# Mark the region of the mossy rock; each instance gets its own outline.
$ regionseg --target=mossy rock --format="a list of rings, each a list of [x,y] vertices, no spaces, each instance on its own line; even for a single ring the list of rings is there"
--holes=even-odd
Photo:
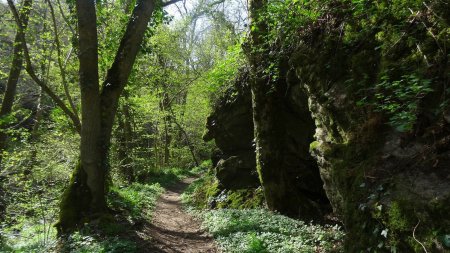
[[[219,194],[215,199],[217,204],[216,205],[217,208],[245,209],[250,209],[259,208],[264,205],[264,196],[263,192],[261,188],[253,189],[230,190],[224,191]]]

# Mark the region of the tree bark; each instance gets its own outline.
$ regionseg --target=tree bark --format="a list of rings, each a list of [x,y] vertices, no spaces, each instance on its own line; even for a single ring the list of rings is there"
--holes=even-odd
[[[187,133],[184,129],[178,122],[176,118],[173,110],[169,104],[169,108],[168,108],[172,116],[172,119],[175,124],[178,128],[179,130],[184,136],[186,143],[191,154],[193,160],[196,166],[199,167],[200,165],[200,164],[195,154],[195,150],[194,146],[190,140],[190,139]]]
[[[106,186],[106,175],[109,170],[109,164],[108,157],[114,120],[120,97],[128,80],[134,62],[142,42],[147,25],[155,8],[155,2],[151,0],[139,0],[136,4],[124,34],[122,38],[114,61],[103,84],[101,93],[99,92],[98,71],[98,45],[96,24],[95,1],[77,0],[77,9],[79,36],[79,43],[80,77],[82,116],[81,139],[81,156],[80,164],[76,167],[70,183],[63,196],[60,206],[60,217],[57,226],[60,234],[74,229],[82,225],[83,221],[103,214],[107,210],[105,198]]]
[[[39,88],[38,99],[36,109],[33,116],[33,124],[28,141],[31,145],[32,150],[31,151],[30,157],[28,162],[24,169],[23,173],[25,178],[27,178],[32,172],[34,167],[37,162],[37,153],[36,142],[39,136],[39,130],[41,122],[43,115],[42,96],[43,96],[42,88]]]
[[[102,165],[101,154],[101,123],[99,83],[98,68],[98,40],[97,35],[95,1],[78,0],[76,4],[78,22],[79,42],[79,51],[78,56],[80,64],[79,72],[80,80],[82,119],[80,153],[80,161],[75,170],[69,186],[64,193],[60,206],[60,213],[59,222],[57,226],[59,232],[65,232],[78,226],[82,218],[104,213],[106,211],[105,184],[105,172]]]
[[[65,64],[63,64],[61,45],[59,35],[55,13],[53,6],[50,0],[46,0],[48,4],[50,11],[54,32],[54,39],[57,51],[57,60],[59,68],[65,95],[74,114],[77,117],[78,121],[79,121],[77,108],[70,94],[67,80],[66,75],[66,71]]]
[[[170,101],[168,95],[166,91],[164,91],[160,102],[160,109],[164,115],[163,117],[164,127],[164,161],[163,159],[164,164],[162,165],[166,166],[168,165],[170,158],[170,146],[171,140],[172,138],[169,130],[171,123],[171,115],[169,115],[169,111],[168,108],[170,105]],[[165,87],[164,90],[166,90]]]

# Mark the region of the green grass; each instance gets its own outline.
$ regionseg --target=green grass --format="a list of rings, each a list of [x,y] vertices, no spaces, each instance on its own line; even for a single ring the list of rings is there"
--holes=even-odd
[[[275,213],[262,208],[263,197],[261,189],[251,189],[220,191],[213,173],[209,171],[190,185],[182,195],[183,202],[188,210],[202,220],[202,227],[212,233],[223,253],[322,253],[343,252],[344,233],[339,226],[321,225],[310,224]],[[211,202],[215,203],[216,210],[209,210],[208,207]]]
[[[127,187],[112,187],[109,196],[108,200],[110,206],[114,209],[128,215],[133,219],[137,219],[144,218],[149,219],[158,198],[160,194],[164,192],[164,188],[158,183],[148,184],[144,184],[134,183]]]
[[[187,188],[181,195],[182,201],[185,205],[191,207],[195,209],[202,209],[207,208],[208,204],[214,197],[218,193],[217,184],[215,178],[211,172],[205,173],[199,178],[191,183]]]
[[[200,166],[189,169],[184,169],[175,167],[171,168],[165,168],[154,171],[151,172],[148,177],[148,183],[159,183],[161,186],[166,187],[188,177],[193,177],[198,176],[205,173],[207,169],[211,166],[211,160],[206,160],[201,163]]]
[[[38,220],[30,219],[26,220],[17,221],[18,223],[10,227],[6,227],[1,230],[3,238],[3,241],[0,242],[0,252],[45,252],[49,250],[56,245],[56,229],[50,224],[43,224],[42,220]]]
[[[201,166],[190,170],[177,168],[162,169],[157,173],[152,174],[148,181],[144,183],[134,183],[130,185],[120,185],[124,182],[118,182],[110,188],[108,196],[108,205],[114,212],[89,223],[81,230],[70,235],[60,246],[67,252],[82,252],[91,253],[110,252],[125,253],[137,251],[136,242],[129,236],[135,228],[133,225],[142,222],[149,222],[157,200],[164,191],[164,188],[184,178],[201,174],[208,166],[208,162],[204,162]],[[56,231],[53,225],[56,221],[57,213],[58,193],[52,193],[51,203],[40,203],[36,197],[24,196],[22,202],[27,204],[26,209],[11,220],[9,224],[2,223],[0,227],[0,253],[7,252],[48,252],[53,250],[57,247],[58,241],[56,237]],[[22,205],[15,209],[25,209]]]
[[[213,203],[216,208],[246,209],[251,208],[258,208],[263,206],[264,198],[262,188],[252,189],[226,190],[221,191],[218,187],[218,183],[212,172],[209,171],[193,182],[183,193],[181,197],[184,204],[195,209],[207,209]]]
[[[122,224],[106,219],[103,223],[102,221],[94,226],[87,226],[82,231],[72,234],[68,239],[65,246],[65,251],[80,253],[101,253],[105,252],[112,253],[131,253],[137,251],[137,247],[135,242],[126,237],[126,234],[134,228],[128,226],[144,220],[149,222],[158,197],[164,192],[164,187],[175,183],[189,176],[194,176],[204,171],[202,167],[189,170],[185,170],[177,168],[172,168],[164,169],[157,173],[152,174],[147,184],[134,183],[126,187],[112,186],[108,199],[110,207],[121,214],[130,224]]]
[[[137,245],[132,239],[127,237],[127,234],[132,234],[133,224],[143,221],[150,221],[157,200],[164,191],[164,189],[158,182],[150,184],[146,184],[134,183],[126,187],[119,187],[115,186],[111,188],[108,198],[109,205],[114,211],[119,213],[120,218],[107,216],[95,223],[87,226],[80,231],[70,235],[65,243],[64,249],[68,252],[85,253],[101,253],[105,252],[112,253],[131,253],[137,251]]]
[[[134,242],[130,240],[125,239],[118,237],[111,237],[103,239],[97,237],[97,236],[84,233],[80,232],[76,232],[70,236],[67,241],[63,252],[80,253],[131,253],[136,252],[137,248]]]
[[[159,183],[145,184],[134,183],[126,187],[112,187],[108,196],[109,205],[116,215],[107,215],[86,225],[83,229],[70,235],[63,244],[62,248],[67,252],[87,253],[114,252],[120,253],[135,252],[137,247],[134,242],[125,236],[129,230],[133,229],[132,225],[142,220],[150,220],[152,212],[158,198],[164,189]],[[14,225],[1,230],[4,240],[0,246],[0,252],[45,252],[50,251],[55,248],[57,244],[56,231],[52,224],[56,220],[49,220],[45,222],[34,217],[21,216],[21,219],[16,221]]]
[[[234,252],[257,253],[262,253],[266,252],[275,253],[304,253],[327,252],[342,252],[342,243],[344,234],[338,226],[325,226],[309,224],[261,209],[233,210],[235,209],[222,209],[220,210],[211,210],[198,213],[203,220],[203,227],[207,229],[215,238],[221,249],[225,252],[234,253]]]
[[[195,176],[196,175],[189,170],[178,168],[167,168],[165,169],[161,169],[160,171],[151,173],[148,178],[149,183],[158,183],[164,187],[166,187],[179,181],[187,177],[191,176]]]

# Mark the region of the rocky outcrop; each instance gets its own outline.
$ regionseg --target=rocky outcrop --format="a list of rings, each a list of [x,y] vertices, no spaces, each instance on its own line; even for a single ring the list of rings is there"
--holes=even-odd
[[[288,214],[292,206],[300,210],[315,210],[312,204],[300,205],[312,199],[306,192],[312,188],[317,193],[317,183],[323,186],[335,213],[340,217],[347,233],[346,252],[450,252],[450,131],[448,74],[450,69],[448,58],[449,45],[448,26],[450,19],[448,4],[441,1],[420,2],[406,0],[389,3],[377,1],[309,1],[298,8],[291,1],[284,5],[261,1],[251,1],[250,9],[253,22],[248,41],[244,46],[251,68],[252,78],[253,108],[258,169],[268,207]],[[296,182],[295,178],[302,173],[314,173],[314,163],[309,163],[309,156],[304,152],[306,142],[320,170],[321,181],[308,174]],[[270,5],[269,10],[277,14],[260,16],[266,11],[265,4]],[[290,13],[282,24],[279,17],[285,17],[285,11]],[[315,124],[307,123],[311,116]]]
[[[271,136],[271,142],[277,145],[277,170],[268,178],[262,184],[266,194],[272,192],[271,186],[277,187],[276,210],[289,215],[298,217],[321,218],[328,209],[329,203],[323,190],[318,168],[316,163],[309,152],[309,143],[312,142],[315,127],[307,106],[307,99],[295,75],[289,75],[285,71],[279,81],[284,86],[273,94],[280,103],[276,113],[279,120],[276,124],[279,131]],[[247,72],[243,71],[233,87],[220,99],[213,112],[207,121],[207,131],[203,138],[207,141],[214,139],[219,150],[213,153],[215,164],[215,175],[218,180],[219,188],[224,189],[237,189],[258,187],[261,183],[258,177],[256,166],[252,104]],[[275,150],[271,150],[271,155],[275,156]],[[263,184],[270,180],[271,184]],[[271,197],[266,195],[266,199]]]
[[[423,252],[423,246],[430,252],[449,252],[450,217],[450,124],[443,94],[448,93],[448,58],[442,54],[443,45],[448,45],[448,39],[425,36],[427,30],[415,23],[405,29],[404,38],[395,45],[385,46],[376,36],[381,33],[378,27],[367,31],[352,41],[343,41],[343,37],[348,36],[340,27],[356,22],[336,11],[327,14],[327,22],[310,25],[299,37],[297,47],[289,57],[290,63],[308,96],[310,110],[316,125],[315,140],[311,145],[312,152],[317,160],[326,192],[335,212],[341,217],[348,235],[345,252]],[[429,24],[432,14],[424,14],[415,17],[423,24]],[[408,100],[404,99],[412,86],[420,86]],[[389,104],[399,103],[403,110],[389,111]],[[399,22],[386,16],[384,22]],[[416,58],[419,43],[422,57]],[[408,115],[400,120],[396,118],[399,114]],[[408,41],[418,41],[416,45],[409,44]],[[426,84],[431,88],[421,90]]]
[[[266,64],[253,60],[253,78],[257,81],[266,81],[252,87],[253,99],[241,97],[241,102],[231,99],[233,103],[218,107],[208,121],[209,132],[206,139],[215,139],[221,153],[225,158],[216,171],[216,176],[234,180],[243,176],[235,168],[245,163],[233,150],[244,142],[249,151],[253,135],[248,130],[253,128],[250,109],[245,109],[246,123],[232,127],[226,126],[232,133],[221,130],[226,124],[234,125],[243,114],[241,110],[252,107],[259,165],[257,169],[269,207],[287,214],[300,216],[304,219],[313,212],[319,213],[324,207],[321,192],[322,186],[334,211],[342,222],[347,234],[346,252],[450,252],[450,119],[448,78],[449,68],[448,54],[450,42],[448,37],[449,9],[441,0],[418,4],[413,1],[402,1],[391,6],[369,1],[360,2],[332,1],[319,6],[321,16],[295,28],[288,38],[278,38],[267,51]],[[265,50],[248,50],[250,61],[253,53]],[[239,110],[234,106],[245,100]],[[261,66],[277,66],[267,69]],[[240,135],[246,128],[245,137]]]
[[[253,126],[251,100],[251,95],[248,80],[248,72],[244,69],[241,74],[234,83],[217,102],[212,113],[207,120],[207,130],[203,137],[205,141],[214,140],[218,149],[213,152],[212,158],[215,169],[215,175],[218,180],[220,189],[236,189],[255,188],[260,186],[256,170],[255,155],[255,149],[253,143]]]

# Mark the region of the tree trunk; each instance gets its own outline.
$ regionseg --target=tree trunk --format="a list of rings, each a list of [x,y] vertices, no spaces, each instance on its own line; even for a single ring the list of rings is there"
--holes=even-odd
[[[105,172],[102,165],[102,156],[101,123],[98,69],[98,45],[96,23],[96,16],[95,3],[90,1],[83,1],[81,0],[76,2],[78,20],[79,42],[79,54],[80,68],[79,70],[80,80],[82,115],[81,137],[80,152],[80,161],[76,168],[71,180],[69,186],[64,193],[60,207],[60,213],[59,222],[57,226],[60,233],[75,228],[83,218],[106,212],[105,185]]]
[[[6,86],[6,90],[3,99],[0,111],[0,119],[4,119],[8,115],[11,113],[12,108],[14,101],[16,93],[17,86],[19,78],[22,68],[23,61],[22,46],[22,42],[20,36],[19,28],[15,35],[13,53],[13,57],[9,74]],[[32,0],[24,0],[22,9],[20,14],[20,18],[22,22],[22,29],[26,29],[28,24],[29,16],[32,4]],[[0,126],[0,172],[1,170],[1,165],[3,157],[3,152],[6,148],[7,134],[4,130],[5,130],[5,124],[1,123]]]
[[[195,154],[195,148],[190,139],[187,133],[184,129],[178,122],[172,109],[169,104],[169,108],[168,108],[172,116],[172,119],[175,124],[178,128],[180,132],[181,133],[183,134],[187,145],[190,152],[193,160],[196,166],[199,167],[200,165],[200,164]]]
[[[163,119],[164,125],[164,166],[167,166],[169,162],[170,158],[170,145],[172,137],[171,137],[169,129],[171,124],[171,116],[169,111],[168,108],[170,105],[170,101],[167,92],[164,92],[162,98],[160,102],[160,109],[164,115]]]
[[[37,153],[36,142],[39,136],[39,129],[41,122],[41,121],[43,114],[42,97],[43,95],[42,88],[39,88],[38,100],[37,104],[36,109],[33,116],[33,124],[28,142],[31,144],[31,148],[32,148],[29,160],[26,167],[25,166],[24,171],[23,173],[25,178],[26,178],[32,173],[34,166],[37,162]]]
[[[0,120],[2,120],[11,113],[12,108],[14,101],[16,93],[17,86],[20,75],[22,69],[23,59],[20,28],[18,28],[14,40],[13,57],[9,74],[6,86],[6,90],[3,99],[0,111]],[[0,123],[0,200],[0,220],[3,220],[4,215],[6,208],[6,204],[3,200],[3,196],[4,192],[3,187],[3,176],[1,175],[2,169],[3,153],[7,146],[7,140],[8,136],[5,130],[8,124]],[[32,4],[32,0],[23,0],[23,7],[20,14],[20,18],[22,22],[22,29],[26,29],[28,24],[29,16]]]
[[[74,229],[81,225],[87,220],[94,218],[105,213],[107,209],[105,196],[106,190],[106,175],[109,170],[109,161],[108,157],[114,120],[120,97],[128,80],[134,62],[142,42],[147,25],[155,8],[154,0],[139,0],[136,4],[120,44],[114,61],[103,84],[102,93],[99,92],[98,71],[98,45],[96,24],[95,1],[78,0],[76,4],[78,17],[80,74],[82,121],[81,133],[80,162],[76,167],[70,183],[63,196],[60,206],[60,215],[57,227],[60,234]]]
[[[169,164],[170,156],[170,147],[171,137],[169,133],[169,122],[167,118],[165,116],[164,121],[164,166],[166,166]]]

